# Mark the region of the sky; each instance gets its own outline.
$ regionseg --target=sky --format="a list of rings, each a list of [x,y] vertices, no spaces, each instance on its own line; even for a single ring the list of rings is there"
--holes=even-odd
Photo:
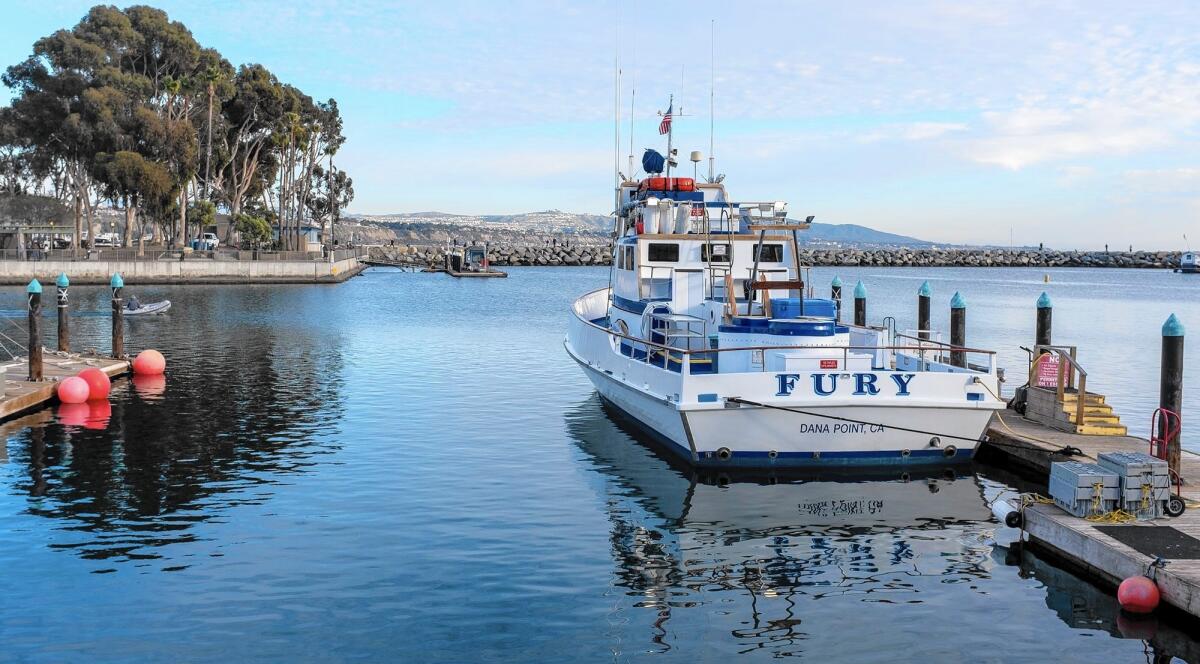
[[[621,63],[620,169],[629,174],[631,101],[635,168],[645,148],[666,149],[656,116],[675,94],[676,140],[687,176],[691,149],[709,155],[710,117],[715,130],[716,168],[735,200],[788,200],[792,216],[815,215],[819,222],[858,224],[938,242],[1037,245],[1069,249],[1180,249],[1187,233],[1200,246],[1200,2],[971,2],[919,0],[904,2],[586,2],[334,2],[194,1],[153,3],[189,27],[202,45],[216,47],[234,64],[258,62],[317,99],[336,98],[345,117],[347,142],[335,161],[355,179],[353,212],[375,214],[433,210],[469,214],[505,214],[549,209],[610,214],[614,176],[615,63]],[[68,0],[0,0],[0,65],[24,60],[36,38],[75,24],[93,3]]]

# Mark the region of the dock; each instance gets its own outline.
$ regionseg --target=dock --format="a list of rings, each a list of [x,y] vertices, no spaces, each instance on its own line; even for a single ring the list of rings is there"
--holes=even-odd
[[[25,358],[15,358],[4,365],[4,393],[0,403],[0,421],[7,420],[32,409],[48,405],[56,400],[56,388],[60,380],[75,375],[84,368],[95,367],[103,371],[111,378],[123,375],[130,371],[130,362],[92,354],[60,354],[47,351],[43,360],[43,381],[28,382],[28,364]]]
[[[1125,578],[1145,574],[1157,556],[1168,562],[1154,574],[1164,602],[1194,617],[1200,617],[1200,503],[1200,455],[1184,450],[1181,455],[1181,473],[1185,482],[1181,495],[1188,501],[1188,510],[1180,517],[1116,524],[1101,523],[1074,517],[1052,504],[1037,504],[1026,507],[1024,528],[1032,545],[1070,562],[1115,588]],[[1100,454],[1119,451],[1148,452],[1148,440],[1126,435],[1085,435],[1058,430],[1026,419],[1014,411],[1006,410],[994,417],[981,450],[986,456],[998,456],[1042,477],[1048,477],[1052,462],[1070,460],[1095,462]]]

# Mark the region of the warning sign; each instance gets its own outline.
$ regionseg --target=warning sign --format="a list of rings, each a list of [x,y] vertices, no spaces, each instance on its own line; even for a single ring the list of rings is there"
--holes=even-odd
[[[1047,354],[1040,356],[1037,360],[1037,370],[1035,376],[1035,387],[1052,388],[1057,389],[1058,385],[1059,367],[1060,359],[1056,356]]]

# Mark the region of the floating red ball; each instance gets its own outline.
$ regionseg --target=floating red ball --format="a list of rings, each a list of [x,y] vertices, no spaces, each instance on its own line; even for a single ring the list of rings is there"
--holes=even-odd
[[[108,376],[100,369],[93,367],[88,367],[78,373],[77,376],[87,382],[89,389],[88,401],[104,400],[108,398],[111,388],[111,382]]]
[[[156,350],[150,349],[146,349],[139,353],[132,363],[132,369],[135,374],[146,375],[160,375],[164,373],[166,364],[164,356]]]
[[[1149,613],[1155,610],[1160,601],[1160,592],[1154,581],[1144,576],[1136,576],[1125,579],[1120,585],[1117,592],[1118,601],[1122,608],[1131,613]]]
[[[57,387],[57,395],[60,401],[65,404],[78,404],[86,402],[88,400],[90,392],[89,384],[83,379],[76,376],[72,376],[65,379],[60,382]]]

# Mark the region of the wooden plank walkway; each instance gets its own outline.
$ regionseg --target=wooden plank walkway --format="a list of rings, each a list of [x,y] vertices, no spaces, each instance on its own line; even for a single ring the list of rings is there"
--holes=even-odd
[[[59,380],[76,374],[86,367],[97,367],[111,377],[123,375],[130,370],[130,362],[91,354],[81,354],[61,355],[47,351],[43,357],[43,382],[30,382],[26,380],[28,376],[27,358],[14,359],[2,365],[4,373],[4,393],[0,403],[0,421],[6,420],[30,409],[51,403],[56,399],[55,392]]]
[[[1115,585],[1129,576],[1145,573],[1153,558],[1107,535],[1096,528],[1099,524],[1072,516],[1054,505],[1040,504],[1027,507],[1025,530],[1034,542],[1088,570],[1103,580]],[[1149,451],[1148,440],[1130,436],[1088,436],[1055,430],[1024,418],[1008,409],[992,420],[984,448],[990,453],[998,453],[1027,468],[1049,474],[1051,462],[1071,459],[1094,462],[1099,454],[1112,451]],[[1200,560],[1171,559],[1166,567],[1157,571],[1158,584],[1164,601],[1196,617],[1200,617]],[[1185,498],[1190,499],[1188,510],[1178,518],[1164,518],[1149,522],[1132,522],[1129,526],[1146,529],[1169,527],[1200,540],[1200,506],[1193,501],[1200,500],[1200,455],[1185,451],[1182,455],[1182,474],[1186,483],[1182,492]],[[1066,447],[1076,447],[1082,454],[1069,456],[1061,452]]]

